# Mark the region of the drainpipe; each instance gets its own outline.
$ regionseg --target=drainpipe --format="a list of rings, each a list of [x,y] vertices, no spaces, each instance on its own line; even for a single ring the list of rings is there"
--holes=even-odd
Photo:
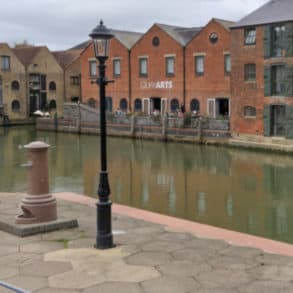
[[[183,103],[185,107],[185,110],[187,110],[186,105],[186,48],[184,45],[183,50]]]
[[[132,90],[131,85],[132,87],[131,78],[131,50],[128,50],[128,60],[129,76],[129,86],[128,84],[129,88],[129,110],[131,113],[132,109]]]

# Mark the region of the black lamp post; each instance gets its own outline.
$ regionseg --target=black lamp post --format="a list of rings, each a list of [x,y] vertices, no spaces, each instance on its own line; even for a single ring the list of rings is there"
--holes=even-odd
[[[109,198],[110,193],[110,189],[108,180],[107,165],[106,140],[106,107],[105,88],[109,81],[105,77],[105,68],[106,70],[105,61],[107,60],[109,52],[109,44],[110,40],[114,35],[104,26],[101,20],[100,24],[93,29],[89,36],[92,38],[94,46],[94,51],[96,59],[99,61],[99,76],[96,80],[96,84],[98,84],[100,89],[100,150],[101,168],[99,181],[98,194],[99,200],[97,204],[97,224],[96,243],[95,247],[101,249],[106,249],[114,246],[111,224],[112,219],[111,216],[111,202]]]

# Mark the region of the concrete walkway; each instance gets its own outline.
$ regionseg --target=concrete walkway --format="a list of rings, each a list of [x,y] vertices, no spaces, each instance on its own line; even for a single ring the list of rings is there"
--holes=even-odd
[[[196,293],[225,293],[268,293],[272,292],[293,293],[293,257],[266,253],[262,250],[250,247],[241,247],[232,245],[225,241],[212,239],[200,238],[193,233],[184,232],[175,228],[171,219],[169,225],[158,224],[143,220],[121,213],[117,212],[117,207],[113,206],[113,225],[115,248],[103,251],[94,249],[96,211],[93,205],[93,200],[85,197],[81,201],[79,196],[70,195],[75,202],[58,199],[58,213],[70,218],[77,217],[79,224],[78,228],[53,232],[22,238],[0,231],[0,281],[26,290],[30,292],[47,293],[65,293],[69,292],[96,293],[102,292],[137,293]],[[13,212],[11,208],[14,204],[17,213],[17,206],[23,196],[12,194],[0,194],[0,215]],[[284,244],[285,254],[290,254],[293,250],[292,246]],[[0,292],[14,292],[0,286]],[[10,209],[6,211],[5,207],[8,196]]]

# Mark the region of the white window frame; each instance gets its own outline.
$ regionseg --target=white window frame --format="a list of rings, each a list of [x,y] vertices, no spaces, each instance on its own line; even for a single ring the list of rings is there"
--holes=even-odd
[[[211,98],[207,100],[207,115],[212,118],[215,118],[216,112],[216,99],[212,98]],[[211,113],[210,108],[210,102],[214,103],[213,104],[213,113]]]
[[[121,60],[120,58],[117,58],[113,59],[113,76],[117,77],[120,76],[121,76]]]

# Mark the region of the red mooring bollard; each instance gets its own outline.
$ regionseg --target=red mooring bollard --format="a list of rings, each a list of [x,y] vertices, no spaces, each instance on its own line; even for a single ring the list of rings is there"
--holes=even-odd
[[[50,145],[40,141],[36,141],[24,146],[28,151],[28,163],[25,165],[28,169],[28,178],[27,183],[28,187],[27,196],[21,200],[21,207],[23,214],[17,216],[15,222],[18,224],[29,224],[53,221],[57,219],[57,211],[56,198],[49,194],[48,171],[47,151]]]

